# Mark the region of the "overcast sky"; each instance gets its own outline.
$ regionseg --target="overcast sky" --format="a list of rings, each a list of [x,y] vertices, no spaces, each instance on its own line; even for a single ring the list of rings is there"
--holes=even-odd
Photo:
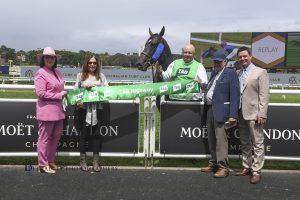
[[[143,45],[149,35],[148,29],[150,26],[154,33],[160,31],[163,25],[166,27],[165,38],[168,42],[173,53],[180,53],[180,48],[190,41],[190,32],[232,32],[277,31],[300,31],[300,0],[250,0],[246,1],[240,0],[144,0],[0,0],[0,7],[0,44],[19,50],[29,50],[51,46],[56,49],[65,49],[73,51],[88,50],[97,53],[109,52],[111,54],[118,52],[122,53],[137,52],[139,46]]]

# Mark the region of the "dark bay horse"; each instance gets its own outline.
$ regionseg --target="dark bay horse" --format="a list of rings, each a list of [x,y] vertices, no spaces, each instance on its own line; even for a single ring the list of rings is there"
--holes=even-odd
[[[136,64],[139,70],[146,71],[149,66],[152,66],[157,65],[161,66],[164,71],[166,70],[168,66],[173,60],[172,54],[169,46],[167,42],[163,37],[165,31],[165,27],[163,27],[160,32],[161,33],[155,33],[154,35],[149,27],[149,32],[150,36],[146,41],[144,49],[139,58]]]
[[[144,49],[140,56],[136,64],[139,70],[146,71],[148,67],[152,66],[153,82],[161,82],[162,80],[156,76],[156,74],[154,70],[154,65],[156,68],[155,70],[161,70],[165,71],[169,65],[173,60],[172,54],[169,46],[167,42],[163,37],[165,31],[165,27],[163,26],[160,32],[161,33],[155,33],[154,35],[149,27],[149,32],[150,36],[147,40],[145,44]],[[160,109],[160,97],[159,95],[156,99],[156,104],[159,111]]]

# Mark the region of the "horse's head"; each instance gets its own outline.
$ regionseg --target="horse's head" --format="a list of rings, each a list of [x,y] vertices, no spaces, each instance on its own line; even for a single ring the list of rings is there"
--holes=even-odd
[[[164,39],[163,36],[165,31],[165,27],[163,27],[160,32],[160,33],[153,34],[150,28],[149,27],[149,32],[150,36],[146,42],[144,49],[139,58],[136,64],[139,70],[146,71],[148,67],[155,63],[157,61],[159,61],[163,68],[165,68],[165,65],[170,63],[169,60],[173,58],[172,57],[170,49],[167,43]]]
[[[214,52],[218,50],[214,47],[212,45],[211,47],[208,48],[210,49],[208,49],[201,55],[203,60],[204,59],[205,59],[213,56]]]

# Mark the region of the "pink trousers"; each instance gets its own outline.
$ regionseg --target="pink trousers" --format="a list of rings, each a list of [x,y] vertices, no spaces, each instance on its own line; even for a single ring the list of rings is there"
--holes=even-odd
[[[38,165],[42,167],[54,162],[58,143],[62,134],[63,130],[63,120],[53,121],[40,121],[38,120],[39,133],[38,144],[37,142],[38,160]]]

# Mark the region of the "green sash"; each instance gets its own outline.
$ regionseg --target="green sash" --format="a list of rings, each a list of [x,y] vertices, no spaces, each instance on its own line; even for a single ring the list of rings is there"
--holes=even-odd
[[[134,99],[138,97],[152,96],[167,95],[181,93],[197,93],[200,89],[199,85],[196,81],[192,80],[178,80],[178,81],[155,83],[142,84],[132,85],[110,86],[104,87],[95,87],[88,89],[83,89],[83,88],[70,91],[66,94],[67,105],[75,105],[81,102],[85,103],[88,102],[98,102],[112,100],[129,100]]]

